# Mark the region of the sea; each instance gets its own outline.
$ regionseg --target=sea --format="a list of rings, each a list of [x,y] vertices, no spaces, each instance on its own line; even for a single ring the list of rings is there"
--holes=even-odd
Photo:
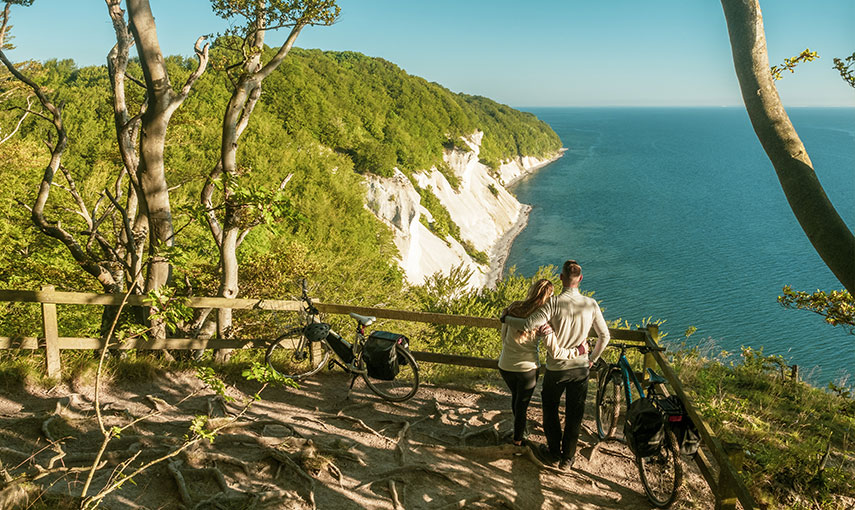
[[[776,300],[785,284],[808,292],[843,288],[816,253],[791,212],[773,168],[754,133],[744,108],[525,108],[553,127],[567,149],[562,157],[510,188],[520,202],[533,206],[526,227],[513,242],[504,268],[531,277],[541,265],[559,267],[568,257],[578,260],[583,268],[582,291],[593,291],[607,320],[620,319],[632,326],[649,321],[664,321],[659,328],[668,334],[663,343],[697,347],[703,355],[738,362],[742,346],[781,356],[790,365],[797,364],[802,378],[822,388],[831,382],[855,387],[855,337],[844,328],[827,325],[821,316],[808,311],[785,309]],[[788,112],[830,199],[851,229],[855,229],[855,108],[788,108]],[[697,330],[686,338],[690,326]]]

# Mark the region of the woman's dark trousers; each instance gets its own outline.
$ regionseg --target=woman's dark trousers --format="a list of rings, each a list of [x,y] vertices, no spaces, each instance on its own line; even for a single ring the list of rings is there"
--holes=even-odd
[[[500,373],[510,390],[512,399],[512,409],[514,417],[514,441],[518,442],[523,440],[526,426],[527,416],[527,410],[536,386],[537,374],[537,370],[533,369],[525,372],[517,372],[507,371],[500,369]]]
[[[542,389],[543,425],[549,451],[555,458],[572,459],[575,454],[584,414],[588,385],[588,367],[559,371],[547,370],[544,377]],[[565,422],[562,435],[559,412],[559,408],[562,395],[565,394]]]

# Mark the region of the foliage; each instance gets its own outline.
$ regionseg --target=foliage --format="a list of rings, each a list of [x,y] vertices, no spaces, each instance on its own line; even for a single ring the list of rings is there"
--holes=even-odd
[[[818,290],[810,294],[803,291],[795,291],[789,286],[785,286],[782,290],[783,294],[778,297],[778,302],[784,307],[811,311],[824,317],[825,322],[833,326],[841,325],[848,329],[849,333],[855,335],[855,300],[847,290],[834,290],[827,292]]]
[[[855,70],[852,69],[855,67],[855,52],[851,55],[844,58],[846,59],[834,58],[833,60],[835,69],[839,72],[842,79],[855,89]]]
[[[747,484],[759,502],[772,508],[833,508],[839,496],[855,497],[855,478],[852,466],[845,461],[853,455],[850,433],[855,423],[855,401],[843,391],[828,393],[791,378],[781,357],[764,355],[762,351],[744,347],[740,358],[734,359],[727,353],[711,358],[700,356],[697,348],[673,352],[672,362],[694,403],[720,439],[741,445],[745,452],[744,470]],[[821,470],[821,456],[830,445],[831,455],[825,468]]]
[[[448,210],[442,204],[433,191],[432,187],[423,188],[415,186],[416,191],[418,192],[421,198],[420,204],[430,213],[430,219],[422,215],[419,220],[439,238],[444,240],[448,235],[461,242],[461,235],[459,227],[453,220]]]
[[[795,67],[802,62],[810,62],[816,59],[820,58],[818,54],[807,49],[795,57],[791,58],[785,58],[784,64],[772,66],[770,71],[774,80],[779,80],[783,78],[783,72],[788,70],[791,74],[795,72]]]
[[[454,94],[440,86],[409,75],[391,63],[355,53],[294,49],[283,65],[269,77],[238,151],[238,167],[247,170],[234,178],[247,223],[263,222],[265,226],[250,232],[239,253],[241,290],[244,295],[277,298],[288,292],[299,277],[307,277],[318,285],[323,299],[356,304],[400,302],[403,277],[394,260],[398,255],[389,230],[363,207],[363,178],[353,171],[383,173],[394,165],[408,172],[434,167],[443,172],[442,152],[479,128],[485,131],[486,153],[498,162],[522,155],[543,155],[560,147],[560,141],[542,121],[484,98]],[[175,245],[167,255],[174,263],[177,294],[214,295],[218,288],[216,248],[201,217],[198,197],[208,172],[218,159],[222,110],[231,94],[229,83],[216,73],[205,73],[171,121],[164,155],[176,230]],[[48,159],[42,145],[49,132],[47,124],[28,116],[17,135],[4,144],[0,167],[0,215],[8,219],[0,224],[0,240],[6,248],[0,255],[0,287],[35,290],[45,283],[55,283],[59,290],[100,291],[97,281],[82,273],[61,244],[37,233],[22,203],[31,202]],[[64,164],[75,172],[81,195],[93,204],[122,163],[117,150],[108,76],[104,66],[78,68],[71,60],[52,60],[39,64],[36,80],[65,104],[63,112],[71,143],[64,156]],[[37,306],[16,305],[0,309],[0,330],[37,336]],[[60,312],[60,329],[69,336],[97,336],[100,318],[94,307],[76,307],[72,313]],[[62,189],[53,192],[45,211],[72,229],[84,229],[79,216],[66,209]],[[253,311],[235,312],[236,328],[249,332],[270,329],[269,321]],[[172,82],[183,82],[192,71],[196,62],[180,57],[165,58]],[[453,235],[458,230],[437,199],[430,212],[440,220],[433,227]],[[144,100],[141,89],[128,88],[129,109],[136,111]],[[0,126],[18,121],[14,111],[0,109]],[[138,61],[129,63],[128,75],[142,76]],[[211,50],[211,60],[227,51],[216,43]],[[288,174],[294,175],[283,190],[274,191]],[[25,105],[24,97],[15,97],[15,105]],[[451,185],[453,173],[445,172]]]
[[[294,49],[280,70],[266,82],[279,89],[290,88],[293,92],[284,98],[267,94],[264,99],[289,133],[306,132],[323,143],[351,156],[358,170],[387,175],[391,167],[384,169],[378,165],[388,165],[395,153],[395,165],[406,174],[435,167],[444,173],[454,187],[456,178],[443,171],[443,149],[466,145],[457,141],[479,129],[485,132],[482,159],[495,163],[524,155],[541,156],[556,152],[562,144],[551,128],[531,114],[520,112],[482,97],[453,93],[438,85],[410,75],[387,61],[353,52],[328,52]],[[380,145],[384,147],[377,155],[373,154]]]
[[[504,307],[515,300],[524,299],[531,284],[538,279],[547,278],[558,284],[558,277],[553,266],[543,267],[529,279],[518,274],[512,267],[507,276],[497,284],[495,289],[481,289],[475,290],[468,288],[468,282],[472,272],[459,265],[450,271],[448,275],[437,273],[427,279],[424,285],[413,288],[411,292],[420,310],[427,312],[484,317],[499,317]],[[501,342],[498,331],[464,326],[438,325],[433,324],[428,327],[431,339],[429,343],[432,350],[445,353],[497,358],[501,350]]]

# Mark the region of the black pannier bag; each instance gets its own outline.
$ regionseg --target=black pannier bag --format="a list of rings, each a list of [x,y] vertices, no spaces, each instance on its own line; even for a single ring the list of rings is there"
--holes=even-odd
[[[624,435],[631,450],[637,457],[648,457],[657,453],[663,441],[665,432],[663,415],[650,398],[640,398],[629,405],[624,428]]]
[[[696,427],[688,415],[680,399],[675,394],[671,396],[659,399],[658,403],[664,415],[669,427],[675,434],[681,453],[689,456],[694,455],[697,451],[700,443],[699,434]]]
[[[326,338],[328,344],[345,363],[351,363],[355,358],[351,344],[346,340],[336,333],[332,331],[330,331]]]
[[[406,337],[400,334],[383,331],[375,331],[370,335],[366,341],[363,352],[363,356],[369,376],[376,379],[385,380],[393,380],[400,370],[399,364],[406,364],[407,361],[397,354],[395,346],[400,342],[405,349],[408,345]]]

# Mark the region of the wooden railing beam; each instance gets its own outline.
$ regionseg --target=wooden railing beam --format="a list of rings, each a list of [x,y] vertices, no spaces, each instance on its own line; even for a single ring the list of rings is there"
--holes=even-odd
[[[757,507],[753,497],[742,482],[741,478],[727,456],[721,443],[709,425],[697,411],[673,368],[660,351],[651,351],[661,370],[663,375],[684,404],[688,415],[696,426],[702,441],[708,446],[719,468],[719,492],[716,496],[717,500],[724,489],[721,485],[722,481],[728,484],[742,505],[744,509],[753,509]],[[654,342],[649,338],[648,345],[655,346]]]

